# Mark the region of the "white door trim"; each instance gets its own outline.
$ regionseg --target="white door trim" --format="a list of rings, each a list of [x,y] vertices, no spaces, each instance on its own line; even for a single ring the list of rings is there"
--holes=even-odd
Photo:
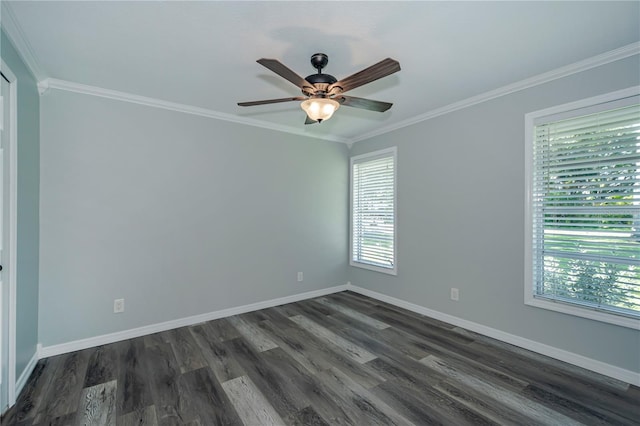
[[[9,329],[8,378],[8,400],[9,406],[15,405],[16,395],[16,308],[16,300],[17,234],[17,132],[17,79],[15,75],[2,59],[1,66],[1,72],[9,79],[10,87],[10,121],[9,125],[11,130],[9,141],[9,192],[8,196],[9,204],[9,229],[5,230],[9,233],[9,255],[7,261],[8,267],[4,269],[8,272],[3,278],[8,282],[9,294]]]

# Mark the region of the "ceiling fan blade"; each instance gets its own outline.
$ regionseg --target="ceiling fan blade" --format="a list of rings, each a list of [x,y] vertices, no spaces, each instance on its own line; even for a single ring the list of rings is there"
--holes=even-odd
[[[330,85],[327,90],[329,92],[336,87],[340,87],[344,93],[345,92],[361,86],[399,71],[401,70],[399,62],[390,58],[387,58],[363,70]]]
[[[275,73],[289,81],[300,88],[308,87],[315,90],[314,86],[296,73],[287,67],[279,61],[275,59],[269,59],[264,58],[257,60],[257,62]]]
[[[317,121],[313,120],[307,115],[305,121],[305,125],[317,123]]]
[[[384,102],[361,98],[349,96],[340,96],[333,98],[333,99],[341,103],[341,105],[369,110],[373,111],[382,112],[386,111],[392,107],[393,103]]]
[[[268,104],[285,102],[292,101],[302,101],[308,98],[304,97],[287,97],[289,98],[284,98],[264,100],[259,101],[241,102],[238,103],[239,106],[251,106]]]

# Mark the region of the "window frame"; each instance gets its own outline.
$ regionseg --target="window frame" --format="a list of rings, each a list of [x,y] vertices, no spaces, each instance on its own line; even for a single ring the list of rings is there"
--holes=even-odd
[[[534,280],[533,262],[534,250],[534,222],[535,209],[533,201],[533,185],[534,163],[533,152],[535,141],[535,126],[543,123],[557,121],[567,118],[603,111],[611,108],[604,108],[601,104],[607,104],[640,95],[640,86],[634,86],[629,88],[529,113],[525,115],[525,266],[524,289],[524,303],[527,305],[625,327],[640,330],[640,319],[608,313],[585,306],[548,298],[536,297],[536,284]],[[579,114],[576,110],[581,110]]]
[[[350,157],[349,182],[349,262],[351,266],[391,275],[396,276],[398,269],[398,231],[397,178],[397,169],[398,165],[397,154],[397,147],[392,147],[366,153]],[[354,260],[353,246],[354,240],[354,176],[353,169],[355,163],[363,163],[368,159],[372,160],[388,156],[392,157],[393,161],[393,219],[394,223],[393,232],[393,268],[388,268]]]

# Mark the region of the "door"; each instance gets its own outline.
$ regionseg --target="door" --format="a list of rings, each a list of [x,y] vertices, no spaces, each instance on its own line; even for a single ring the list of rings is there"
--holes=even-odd
[[[9,396],[9,385],[15,374],[10,374],[10,347],[12,343],[10,337],[10,313],[13,308],[10,304],[11,294],[9,283],[5,278],[7,272],[2,270],[6,263],[8,244],[6,221],[9,216],[6,196],[9,192],[6,188],[9,178],[9,168],[6,162],[9,158],[8,151],[11,131],[10,124],[10,83],[3,73],[0,73],[1,88],[0,93],[2,99],[0,121],[0,324],[0,343],[1,363],[0,386],[0,412],[4,412],[10,403]]]

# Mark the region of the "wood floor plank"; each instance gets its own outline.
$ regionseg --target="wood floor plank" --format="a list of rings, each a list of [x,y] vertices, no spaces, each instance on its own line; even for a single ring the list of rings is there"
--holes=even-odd
[[[237,425],[241,426],[242,422],[231,402],[220,384],[213,376],[208,366],[197,370],[193,370],[182,375],[180,378],[181,385],[184,385],[185,392],[189,401],[189,407],[194,411],[188,417],[192,419],[197,419],[201,424],[208,425]]]
[[[386,343],[394,347],[412,359],[418,360],[423,358],[431,353],[429,347],[424,344],[421,339],[416,338],[413,336],[402,332],[392,327],[379,331],[376,335],[377,338]]]
[[[375,312],[376,308],[376,304],[369,302],[358,297],[349,297],[348,294],[350,292],[342,292],[330,294],[324,297],[336,303],[340,303],[366,315],[370,315]]]
[[[289,354],[296,362],[313,374],[314,374],[331,367],[331,362],[327,361],[323,357],[317,356],[317,352],[314,349],[314,342],[310,338],[311,336],[296,328],[290,327],[284,328],[272,323],[269,319],[260,323],[260,327],[277,343],[279,347]]]
[[[364,314],[341,304],[333,302],[326,298],[319,298],[315,301],[326,306],[333,310],[341,313],[345,315],[379,330],[385,329],[391,326],[370,316]]]
[[[306,369],[299,364],[281,348],[279,347],[271,350],[262,352],[258,354],[260,359],[269,369],[273,371],[274,375],[278,376],[289,394],[295,395],[296,404],[301,409],[309,405],[310,402],[303,391],[304,388],[309,385],[312,380],[311,375]]]
[[[293,316],[300,315],[304,314],[304,311],[301,306],[297,303],[286,304],[277,306],[273,308],[282,315],[288,318]]]
[[[506,424],[519,425],[532,423],[532,420],[524,414],[502,404],[496,404],[496,401],[486,394],[457,383],[444,380],[434,387],[435,391],[449,399],[457,402],[471,411],[490,421],[500,424]]]
[[[308,316],[314,315],[316,318],[321,319],[326,316],[333,314],[336,311],[329,307],[317,302],[317,299],[306,299],[308,300],[303,300],[296,303],[304,312]]]
[[[269,319],[267,315],[265,314],[263,310],[257,310],[259,311],[254,311],[241,314],[234,316],[250,323],[256,324],[262,321]]]
[[[303,368],[297,364],[280,348],[261,353],[261,355],[270,366],[277,370],[280,376],[291,381],[291,385],[305,398],[301,400],[303,406],[303,404],[313,408],[318,415],[333,425],[344,425],[353,424],[348,414],[341,406],[337,404],[333,393],[328,386],[315,375],[310,374]],[[286,419],[294,419],[301,413],[299,412],[287,416]]]
[[[471,345],[473,347],[481,347],[485,350],[491,350],[499,358],[514,357],[525,362],[537,362],[544,366],[545,370],[556,376],[570,376],[580,382],[580,386],[591,388],[595,391],[614,392],[619,395],[623,395],[631,386],[627,383],[590,371],[584,369],[558,360],[517,347],[513,345],[473,333],[457,328],[453,330],[457,333],[464,333],[468,335],[473,335],[474,341]]]
[[[531,385],[523,390],[522,395],[532,400],[545,405],[556,411],[585,424],[616,425],[637,425],[640,421],[640,416],[634,420],[622,417],[614,412],[605,412],[582,402],[577,402],[573,400],[569,400],[558,395],[544,390],[534,385]]]
[[[304,316],[306,318],[319,324],[324,324],[326,318],[333,314],[337,313],[336,311],[332,310],[325,306],[312,300],[306,300],[299,302],[296,304],[301,312],[300,316]],[[290,321],[292,317],[296,317],[296,315],[289,317]]]
[[[290,416],[306,406],[309,402],[303,395],[299,395],[294,387],[267,364],[261,354],[256,352],[243,338],[239,338],[223,343],[228,351],[237,361],[246,372],[251,381],[265,396],[280,415],[282,417]]]
[[[144,339],[140,338],[136,338],[116,343],[115,349],[118,354],[118,373],[116,399],[117,415],[123,415],[133,411],[142,409],[153,404],[149,386],[150,378],[147,371],[146,365],[146,355],[144,343]]]
[[[117,364],[112,362],[117,356],[117,354],[114,345],[103,345],[96,348],[89,360],[84,382],[84,387],[89,387],[112,381],[117,379]]]
[[[601,382],[586,379],[584,375],[576,375],[555,365],[542,362],[536,363],[531,357],[522,355],[516,352],[505,352],[504,349],[497,350],[495,345],[490,345],[479,340],[469,345],[469,349],[483,357],[483,365],[493,361],[498,364],[501,370],[507,371],[509,374],[516,375],[546,391],[577,403],[585,399],[591,399],[590,406],[604,413],[615,413],[629,420],[634,421],[640,417],[640,404],[636,404],[638,399],[630,398],[627,391],[622,391],[619,387],[603,386]]]
[[[184,373],[204,367],[207,365],[202,355],[200,350],[188,328],[187,327],[166,331],[165,334],[165,338],[172,346],[177,361],[180,368],[181,373]]]
[[[89,359],[94,349],[88,349],[68,354],[62,355],[57,367],[56,373],[47,390],[46,403],[42,404],[36,417],[33,423],[51,423],[55,421],[59,418],[68,416],[76,412],[81,391],[83,387],[84,379]]]
[[[81,394],[79,406],[77,412],[75,426],[81,426],[91,425],[112,426],[116,426],[116,409],[115,405],[116,395],[116,380],[84,388]]]
[[[413,342],[416,346],[432,355],[449,361],[454,363],[474,369],[474,374],[482,374],[486,377],[499,381],[502,385],[512,387],[517,392],[528,384],[527,378],[518,374],[514,374],[515,370],[507,366],[513,361],[505,358],[496,357],[495,354],[485,348],[474,348],[475,341],[468,344],[452,346],[446,345],[438,341],[434,342],[428,338],[415,336],[403,330],[398,330],[394,328],[385,330],[381,333],[388,333],[395,332],[398,337],[406,336],[407,340]]]
[[[290,321],[288,317],[282,314],[281,312],[274,308],[269,308],[262,310],[262,311],[266,319],[260,322],[261,323],[265,321],[269,321],[273,324],[285,329],[288,329],[296,325]]]
[[[137,410],[117,418],[117,426],[158,426],[158,419],[157,421],[155,406],[149,406],[139,410]]]
[[[68,426],[73,424],[75,417],[75,413],[69,413],[64,415],[55,417],[37,424],[34,423],[33,426]]]
[[[345,411],[348,410],[348,415],[355,424],[380,425],[413,425],[411,421],[396,411],[376,396],[352,380],[337,368],[331,368],[318,376],[323,383],[332,390],[337,402]]]
[[[471,426],[497,424],[484,417],[440,393],[431,388],[425,388],[426,392],[417,393],[414,388],[398,381],[387,381],[370,391],[376,395],[407,418],[419,425],[466,425]]]
[[[62,357],[58,356],[39,360],[27,383],[23,389],[20,397],[17,401],[15,406],[14,421],[27,423],[34,419],[43,401],[45,401],[47,391],[57,369],[58,363],[61,362]]]
[[[367,364],[385,378],[384,382],[391,381],[398,381],[412,388],[416,393],[420,393],[427,389],[431,389],[447,377],[444,375],[434,371],[418,361],[411,360],[406,363],[399,363],[395,360],[380,357],[368,363]]]
[[[502,424],[527,424],[530,420],[525,417],[491,416],[486,414],[494,411],[482,409],[482,404],[473,404],[474,400],[472,396],[465,393],[464,398],[456,398],[447,393],[442,391],[442,383],[448,376],[433,371],[413,359],[399,364],[392,359],[380,358],[368,363],[387,378],[387,381],[373,388],[372,392],[382,398],[389,404],[417,423],[422,424],[490,424],[495,422]],[[491,404],[495,406],[495,402],[491,400]],[[504,414],[501,406],[500,414]]]
[[[6,408],[6,406],[4,410],[5,411],[0,414],[0,425],[4,426],[7,425],[16,425],[17,423],[16,416],[15,418],[16,412],[16,408],[15,403],[13,406]]]
[[[375,355],[362,348],[339,336],[322,326],[302,315],[297,315],[289,318],[304,329],[330,344],[334,345],[342,350],[350,356],[354,360],[361,363],[365,363],[376,358]]]
[[[276,348],[279,346],[264,333],[260,329],[258,326],[237,316],[227,318],[229,323],[234,326],[243,337],[259,352],[260,352]]]
[[[149,347],[154,346],[160,344],[166,343],[166,341],[162,332],[158,332],[158,333],[151,334],[149,335],[145,335],[143,338],[145,345],[145,347]]]
[[[178,382],[181,372],[170,343],[165,342],[146,348],[146,365],[154,409],[154,417],[158,423],[163,424],[181,423],[183,420],[181,413],[185,404],[184,397],[180,392]],[[150,408],[142,405],[138,411],[142,413],[146,413]],[[145,419],[149,417],[146,414]]]
[[[444,361],[432,355],[431,355],[420,361],[434,370],[451,377],[451,379],[479,392],[485,393],[496,401],[518,411],[522,412],[537,424],[554,426],[560,424],[567,426],[576,426],[581,424],[570,418],[550,409],[543,405],[530,400],[519,395],[496,386],[494,384],[485,382],[475,377],[458,371],[451,367]]]
[[[292,426],[330,426],[312,407],[307,407],[300,411],[287,422]]]
[[[333,392],[321,381],[317,379],[317,375],[331,368],[337,364],[345,374],[364,387],[369,387],[379,384],[382,380],[373,380],[367,376],[369,368],[348,358],[338,358],[343,361],[331,363],[323,359],[318,363],[326,368],[316,368],[314,374],[295,358],[287,351],[288,345],[282,345],[278,348],[260,353],[269,367],[277,371],[280,376],[292,381],[292,385],[300,394],[306,397],[301,403],[308,401],[317,413],[331,425],[350,425],[354,423],[343,407],[337,404]],[[291,337],[293,329],[282,331],[287,336]],[[263,321],[262,326],[266,325],[270,321]],[[303,342],[298,348],[305,344]]]
[[[543,389],[551,393],[578,403],[594,392],[599,392],[603,396],[592,402],[592,406],[601,407],[600,412],[604,414],[619,411],[626,413],[626,418],[637,418],[640,414],[637,405],[624,402],[625,397],[619,394],[620,385],[605,389],[589,381],[584,381],[579,376],[567,375],[567,372],[543,362],[537,364],[534,359],[524,355],[527,351],[521,353],[515,352],[509,352],[507,344],[495,346],[481,341],[474,341],[466,345],[458,345],[452,347],[441,342],[433,343],[426,337],[421,336],[423,347],[434,355],[462,365],[466,365],[474,370],[475,375],[492,376],[504,385],[510,385],[516,388],[520,388],[530,382],[538,384]],[[618,408],[612,408],[616,403],[623,404]],[[464,333],[468,337],[476,337],[471,333]],[[538,357],[539,362],[544,360]],[[459,333],[459,329],[454,332]],[[606,405],[608,400],[610,404]]]
[[[476,362],[473,358],[465,358],[457,356],[447,356],[446,359],[448,365],[460,372],[471,375],[484,381],[493,383],[516,393],[521,392],[530,383],[522,379],[481,363]],[[439,356],[436,354],[430,354],[433,356]]]
[[[210,321],[206,323],[208,328],[211,330],[211,336],[216,338],[216,340],[222,342],[240,337],[240,335],[236,328],[231,325],[226,318],[221,318],[221,319]]]
[[[407,321],[407,318],[392,310],[380,311],[373,314],[373,317],[391,325],[393,327],[406,332],[415,336],[420,337],[439,344],[454,348],[461,345],[465,345],[474,341],[474,339],[451,332],[445,328],[441,327],[433,326],[426,321]]]
[[[347,291],[337,293],[336,296],[351,299],[358,303],[365,304],[375,309],[376,309],[382,304],[387,304],[377,299],[352,291]]]
[[[259,425],[263,426],[276,425],[284,425],[284,422],[276,410],[271,405],[264,396],[247,376],[242,376],[226,382],[222,384],[222,386],[242,421],[246,425]]]
[[[322,340],[300,328],[281,328],[268,321],[263,321],[260,326],[271,334],[272,338],[279,342],[279,346],[307,370],[314,374],[327,370],[333,366],[340,365],[341,370],[354,380],[366,388],[372,387],[386,380],[368,366],[355,361],[339,348],[327,344]]]
[[[387,343],[379,337],[380,333],[371,333],[371,327],[355,320],[357,324],[353,324],[354,320],[339,313],[325,317],[323,325],[332,332],[341,338],[364,349],[376,357],[381,356],[386,356],[392,358],[401,358],[405,356],[397,347]]]
[[[212,371],[217,380],[221,383],[241,376],[246,374],[242,368],[233,357],[231,357],[223,345],[221,340],[218,340],[215,336],[216,331],[209,328],[209,323],[191,326],[190,330],[193,335],[196,342],[200,348],[203,356],[209,367]]]
[[[502,358],[498,357],[491,351],[486,348],[480,348],[474,347],[475,342],[471,342],[467,344],[451,344],[437,336],[434,338],[428,334],[432,332],[424,332],[422,336],[418,336],[410,330],[396,330],[399,335],[407,335],[413,342],[419,342],[419,347],[433,355],[442,358],[471,366],[478,369],[478,373],[484,372],[485,375],[492,376],[515,388],[520,389],[528,384],[528,377],[524,377],[519,374],[514,374],[518,369],[511,368],[512,358]],[[530,362],[519,364],[519,368],[530,368]]]
[[[574,365],[540,354],[503,342],[470,331],[456,326],[453,330],[456,333],[461,334],[474,339],[472,346],[477,345],[480,341],[484,345],[495,348],[499,357],[509,357],[515,354],[519,357],[525,358],[534,361],[563,373],[568,373],[580,377],[580,380],[590,382],[597,386],[601,386],[604,388],[624,392],[631,388],[629,384],[613,378],[596,373]]]
[[[415,393],[407,387],[402,384],[391,382],[385,382],[370,390],[374,394],[383,400],[417,425],[448,425],[450,419],[442,414],[440,410],[433,410],[429,404],[430,400],[426,400],[417,397]]]
[[[389,315],[393,317],[399,315],[407,320],[425,327],[438,329],[442,331],[451,331],[455,326],[451,324],[411,311],[405,309],[385,302],[378,301],[375,307],[375,313],[379,313]]]

